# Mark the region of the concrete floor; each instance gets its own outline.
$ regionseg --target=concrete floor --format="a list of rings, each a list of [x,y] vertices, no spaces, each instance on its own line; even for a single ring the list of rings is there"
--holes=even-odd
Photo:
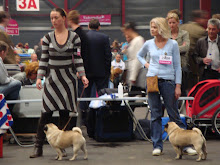
[[[48,143],[44,147],[44,156],[39,158],[31,159],[29,157],[33,150],[33,147],[24,148],[19,146],[16,144],[10,144],[7,142],[4,143],[3,148],[3,158],[0,158],[0,163],[3,165],[9,164],[8,165],[16,164],[14,165],[46,165],[50,164],[57,165],[65,164],[84,165],[140,165],[156,165],[160,164],[169,165],[186,165],[188,162],[191,165],[197,164],[208,165],[219,165],[220,159],[220,153],[219,149],[220,143],[220,139],[214,138],[207,140],[207,147],[208,155],[207,160],[203,161],[199,163],[195,161],[198,156],[192,156],[184,155],[182,160],[175,160],[174,158],[176,155],[168,140],[164,144],[164,155],[155,157],[151,155],[152,149],[152,144],[147,141],[141,141],[137,140],[128,142],[104,142],[106,143],[97,142],[89,137],[85,136],[87,143],[88,156],[88,160],[83,160],[83,153],[80,151],[78,156],[76,160],[72,161],[67,160],[72,157],[72,149],[68,147],[67,151],[68,157],[64,157],[62,161],[55,160],[56,153],[53,148],[52,149]],[[86,131],[84,127],[83,134],[86,135]]]
[[[176,155],[169,141],[164,142],[164,148],[163,155],[155,157],[156,156],[152,156],[152,144],[147,141],[142,141],[136,140],[128,142],[112,142],[114,143],[106,142],[104,143],[98,142],[88,137],[86,132],[86,128],[82,127],[83,134],[86,139],[87,143],[88,156],[88,160],[83,160],[83,153],[80,151],[78,156],[76,160],[72,161],[67,160],[72,157],[72,149],[70,148],[66,149],[68,157],[64,157],[62,161],[55,160],[56,153],[54,149],[47,144],[44,147],[44,156],[39,158],[31,159],[29,157],[33,150],[33,147],[23,148],[16,144],[10,144],[7,142],[4,143],[3,148],[3,158],[0,158],[0,164],[3,165],[46,165],[50,164],[57,165],[67,165],[71,164],[78,165],[161,165],[159,164],[168,165],[187,165],[185,164],[196,165],[200,164],[203,165],[220,165],[220,138],[214,137],[208,138],[207,142],[207,146],[208,156],[206,161],[196,162],[197,156],[192,156],[184,155],[182,160],[176,160],[174,159]],[[135,114],[138,119],[144,118],[146,114],[146,110],[140,108],[137,110],[135,110]]]

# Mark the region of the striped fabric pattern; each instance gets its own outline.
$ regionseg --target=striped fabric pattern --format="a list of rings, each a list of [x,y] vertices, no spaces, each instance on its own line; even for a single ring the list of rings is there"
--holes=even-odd
[[[63,45],[59,45],[56,41],[54,32],[51,32],[44,36],[43,40],[42,49],[42,55],[40,60],[38,74],[37,78],[42,79],[45,75],[46,79],[44,84],[43,101],[43,110],[45,111],[68,110],[75,112],[77,112],[76,106],[78,85],[77,82],[77,77],[75,74],[76,70],[80,76],[86,75],[83,66],[83,61],[80,55],[77,55],[77,50],[80,50],[81,44],[80,39],[76,33],[69,31],[67,42]]]

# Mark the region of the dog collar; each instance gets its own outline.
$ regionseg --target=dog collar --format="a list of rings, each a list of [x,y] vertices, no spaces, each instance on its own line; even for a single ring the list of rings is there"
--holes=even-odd
[[[168,134],[169,136],[176,130],[180,128],[175,128],[175,129],[171,131],[172,132]]]

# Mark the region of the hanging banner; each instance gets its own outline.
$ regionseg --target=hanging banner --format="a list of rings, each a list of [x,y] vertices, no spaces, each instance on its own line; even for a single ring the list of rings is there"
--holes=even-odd
[[[80,15],[80,25],[88,25],[91,19],[98,19],[101,25],[111,25],[111,15]]]
[[[19,29],[18,24],[14,19],[10,19],[7,27],[6,28],[6,32],[10,35],[19,35]]]
[[[40,10],[39,1],[40,0],[16,0],[16,5],[17,11],[38,11]]]

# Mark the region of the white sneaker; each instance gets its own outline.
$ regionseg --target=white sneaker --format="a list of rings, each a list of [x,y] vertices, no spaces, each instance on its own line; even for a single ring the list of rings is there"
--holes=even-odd
[[[161,149],[157,148],[155,148],[152,153],[153,156],[160,156],[162,153]]]
[[[184,154],[191,155],[191,156],[196,155],[197,155],[197,154],[196,150],[192,149],[191,147],[187,147],[184,151]]]

